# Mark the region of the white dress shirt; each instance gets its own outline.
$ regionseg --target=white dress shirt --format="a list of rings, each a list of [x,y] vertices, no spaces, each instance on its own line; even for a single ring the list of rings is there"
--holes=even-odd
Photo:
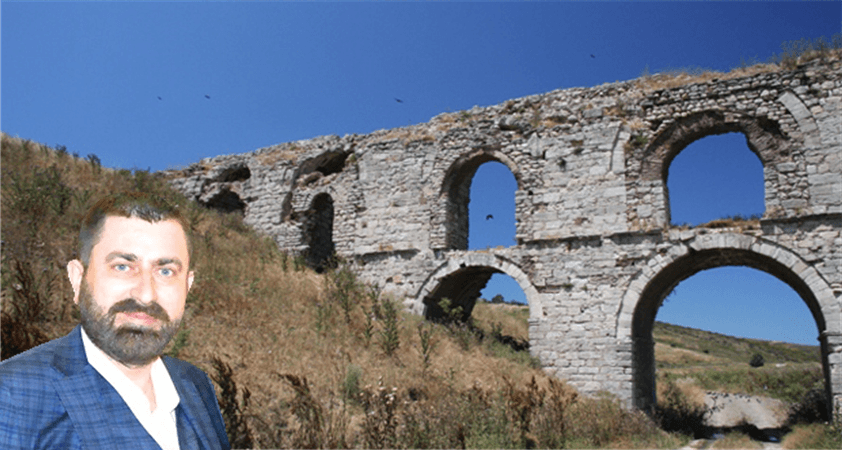
[[[179,403],[180,399],[170,376],[160,357],[152,364],[151,375],[156,403],[156,409],[152,412],[149,400],[140,387],[133,382],[119,369],[115,366],[115,362],[92,342],[83,329],[81,331],[83,344],[89,364],[110,383],[123,399],[139,422],[160,446],[164,450],[179,450],[176,414],[176,408]]]

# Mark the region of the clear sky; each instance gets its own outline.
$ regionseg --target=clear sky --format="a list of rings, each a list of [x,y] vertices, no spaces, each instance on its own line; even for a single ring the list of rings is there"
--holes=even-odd
[[[724,71],[780,53],[783,41],[837,34],[842,26],[841,2],[574,2],[468,3],[418,2],[362,3],[198,2],[19,2],[4,0],[0,5],[0,130],[49,145],[65,145],[70,153],[97,155],[106,167],[159,170],[182,167],[209,156],[250,151],[265,146],[329,134],[344,135],[425,122],[440,113],[496,104],[510,99],[559,89],[628,80],[647,72],[693,67]],[[694,297],[701,290],[682,283],[657,318],[697,327],[703,324],[688,305],[730,302],[717,293]],[[782,326],[765,327],[746,319],[736,327],[716,331],[815,344],[815,329],[781,333]],[[696,198],[689,214],[674,209],[674,222],[699,223],[697,216],[713,204],[716,214],[752,214],[730,199],[706,201]],[[507,224],[486,229],[472,220],[471,245],[505,245]],[[747,318],[759,309],[751,298],[783,298],[785,289],[775,287],[739,296]],[[736,291],[721,283],[742,271],[725,269],[711,282],[722,291]],[[708,167],[719,160],[703,152],[689,167]],[[506,184],[499,182],[472,197],[511,195],[495,191]],[[781,313],[782,318],[794,317],[791,308],[807,310],[796,296],[797,304]],[[669,178],[683,179],[688,172],[674,168]],[[504,298],[515,299],[515,292],[501,286]],[[685,311],[690,319],[680,319],[673,309]]]

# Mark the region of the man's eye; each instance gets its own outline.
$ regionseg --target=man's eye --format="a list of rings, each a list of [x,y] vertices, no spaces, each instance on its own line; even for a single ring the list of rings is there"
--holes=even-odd
[[[170,277],[174,275],[175,275],[175,271],[171,269],[167,268],[164,268],[160,269],[161,276],[162,275],[166,277]]]
[[[126,264],[116,264],[114,267],[115,270],[121,272],[125,272],[129,270],[131,268]]]

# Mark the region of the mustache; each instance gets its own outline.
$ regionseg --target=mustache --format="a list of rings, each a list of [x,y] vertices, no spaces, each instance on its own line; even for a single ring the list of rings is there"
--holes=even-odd
[[[170,321],[169,315],[159,303],[153,302],[146,305],[142,304],[136,300],[131,298],[127,298],[116,303],[109,308],[108,314],[113,317],[118,313],[142,313],[166,323]]]

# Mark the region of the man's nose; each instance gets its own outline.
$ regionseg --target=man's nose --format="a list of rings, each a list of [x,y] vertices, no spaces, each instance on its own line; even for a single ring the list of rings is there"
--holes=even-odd
[[[132,292],[132,297],[142,303],[147,304],[157,300],[156,281],[151,271],[142,270],[139,276],[138,281]]]

